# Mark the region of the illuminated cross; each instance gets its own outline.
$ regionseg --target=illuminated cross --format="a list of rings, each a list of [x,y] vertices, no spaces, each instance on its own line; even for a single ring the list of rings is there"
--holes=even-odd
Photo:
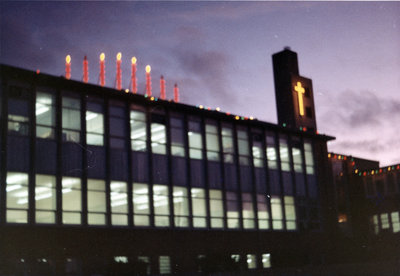
[[[302,115],[303,117],[304,113],[303,94],[305,93],[305,89],[302,86],[301,82],[297,82],[297,85],[295,86],[295,90],[298,94],[299,109],[299,113],[301,117]]]

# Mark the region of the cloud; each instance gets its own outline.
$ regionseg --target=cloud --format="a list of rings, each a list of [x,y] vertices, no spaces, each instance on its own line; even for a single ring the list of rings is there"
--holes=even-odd
[[[322,132],[336,136],[337,140],[329,144],[329,150],[342,153],[369,159],[378,160],[385,164],[392,164],[392,162],[400,162],[400,139],[398,139],[400,116],[400,101],[382,97],[378,93],[366,90],[357,92],[348,90],[340,93],[334,96],[329,96],[319,99],[325,108],[325,112],[321,117],[320,124]]]
[[[206,37],[200,29],[193,27],[183,26],[176,29],[174,33],[177,43],[172,50],[172,54],[177,62],[180,69],[184,71],[186,78],[183,82],[183,85],[188,84],[199,92],[197,93],[191,93],[191,97],[194,97],[195,102],[206,104],[213,102],[215,104],[216,102],[226,100],[231,91],[230,83],[228,78],[230,63],[230,59],[229,55],[220,50],[207,50],[207,44],[205,40]],[[207,93],[200,93],[205,88]],[[231,98],[232,104],[235,104],[235,100]]]

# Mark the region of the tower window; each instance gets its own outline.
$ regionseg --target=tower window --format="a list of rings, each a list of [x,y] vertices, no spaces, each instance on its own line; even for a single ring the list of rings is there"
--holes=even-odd
[[[309,88],[307,87],[305,87],[305,91],[304,95],[306,98],[310,98],[311,97],[311,93]]]
[[[312,111],[311,107],[306,107],[306,117],[311,118],[313,117]]]

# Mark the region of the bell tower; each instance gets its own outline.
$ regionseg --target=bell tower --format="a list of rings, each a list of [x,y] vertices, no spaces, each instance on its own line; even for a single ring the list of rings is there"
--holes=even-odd
[[[312,85],[312,80],[299,75],[297,53],[290,50],[290,47],[285,47],[283,51],[277,53],[272,56],[273,62],[274,79],[275,85],[275,92],[278,120],[278,124],[293,128],[306,128],[308,132],[316,132],[316,123],[313,92]]]

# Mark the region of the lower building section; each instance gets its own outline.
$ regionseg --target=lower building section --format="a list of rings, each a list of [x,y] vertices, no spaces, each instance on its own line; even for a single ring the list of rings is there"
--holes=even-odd
[[[52,226],[35,227],[19,226],[5,226],[1,230],[0,250],[2,254],[0,268],[0,275],[114,275],[144,275],[181,274],[222,272],[231,273],[258,272],[281,267],[296,267],[321,263],[324,249],[319,246],[324,243],[320,233],[306,234],[282,232],[265,232],[213,231],[207,230],[203,231],[148,229],[111,229],[94,227],[85,229],[74,227],[63,228]]]

